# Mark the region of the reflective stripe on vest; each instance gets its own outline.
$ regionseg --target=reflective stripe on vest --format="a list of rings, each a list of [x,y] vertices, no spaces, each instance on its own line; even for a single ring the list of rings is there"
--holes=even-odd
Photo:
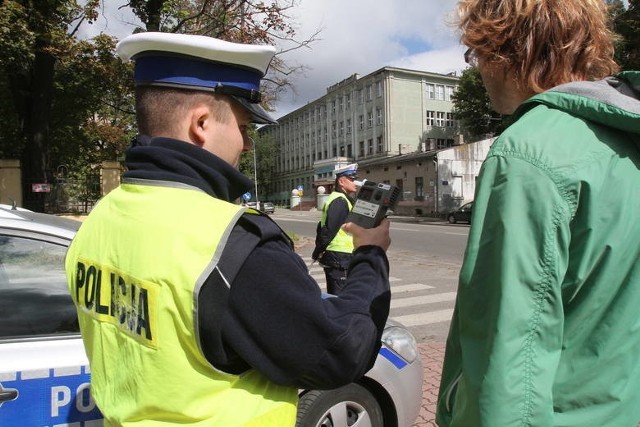
[[[330,251],[348,253],[352,253],[354,249],[353,240],[352,236],[346,233],[340,228],[336,235],[326,248],[326,250]],[[322,213],[321,220],[322,225],[326,224],[327,216],[327,212],[330,204],[335,200],[342,197],[347,203],[349,211],[353,208],[351,202],[346,195],[338,191],[334,191],[329,196],[325,202]]]
[[[294,426],[296,414],[297,389],[276,385],[254,370],[238,376],[217,371],[206,360],[198,345],[197,303],[200,287],[215,267],[231,230],[244,211],[240,206],[218,200],[193,187],[131,184],[126,182],[103,198],[82,225],[69,249],[66,260],[66,269],[70,292],[78,308],[80,326],[91,368],[91,389],[93,397],[105,416],[105,425],[124,426],[151,426],[160,423],[196,426]]]

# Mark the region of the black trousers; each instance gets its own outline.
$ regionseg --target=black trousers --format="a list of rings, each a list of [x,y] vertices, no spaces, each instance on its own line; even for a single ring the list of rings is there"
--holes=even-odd
[[[331,294],[337,294],[346,286],[347,276],[347,272],[353,254],[348,253],[329,251],[325,251],[319,261],[324,269],[327,285],[327,292]]]
[[[331,294],[337,295],[346,285],[347,277],[347,270],[340,268],[336,268],[324,266],[324,272],[326,277],[327,287],[327,292]]]

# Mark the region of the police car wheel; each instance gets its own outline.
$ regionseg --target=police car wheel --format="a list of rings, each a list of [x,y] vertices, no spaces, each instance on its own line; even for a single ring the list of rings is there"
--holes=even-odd
[[[448,216],[448,222],[452,224],[455,224],[456,223],[456,219],[454,215],[452,214]]]
[[[373,395],[366,388],[354,383],[332,390],[313,390],[308,392],[301,397],[298,406],[296,427],[346,427],[350,426],[365,427],[383,427],[383,416],[381,408]]]

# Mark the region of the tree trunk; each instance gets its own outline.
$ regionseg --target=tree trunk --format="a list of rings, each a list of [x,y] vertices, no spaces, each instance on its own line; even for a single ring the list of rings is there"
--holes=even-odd
[[[32,193],[32,183],[50,183],[49,171],[48,140],[53,91],[55,57],[45,51],[46,42],[38,41],[35,54],[31,76],[23,93],[26,98],[25,102],[24,133],[26,144],[22,159],[23,200],[26,208],[40,212],[44,211],[46,193]]]

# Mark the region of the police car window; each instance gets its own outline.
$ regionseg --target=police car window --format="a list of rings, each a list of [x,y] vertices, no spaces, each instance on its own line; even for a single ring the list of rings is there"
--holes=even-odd
[[[28,337],[36,335],[75,333],[79,330],[75,308],[67,288],[64,268],[65,246],[44,241],[13,236],[0,235],[0,339],[11,337]]]

